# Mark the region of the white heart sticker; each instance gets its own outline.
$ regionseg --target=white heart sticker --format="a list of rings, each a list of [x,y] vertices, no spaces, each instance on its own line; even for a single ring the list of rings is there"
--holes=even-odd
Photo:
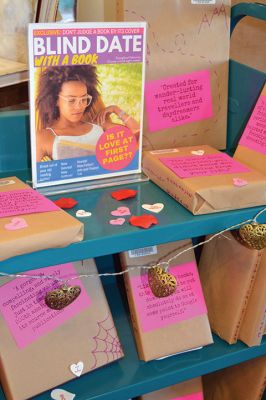
[[[0,181],[0,186],[10,185],[11,184],[15,184],[15,181],[13,180],[4,180]]]
[[[74,399],[76,395],[74,394],[59,388],[60,389],[54,389],[51,393],[51,398],[55,400],[72,400]]]
[[[196,151],[191,151],[191,154],[200,156],[204,155],[205,151],[203,150],[194,150]]]
[[[77,210],[76,215],[78,217],[82,218],[86,217],[90,217],[92,214],[91,212],[83,210]]]
[[[153,204],[144,204],[143,203],[142,208],[148,211],[155,212],[153,213],[158,213],[162,211],[164,207],[164,204],[162,203],[157,203]]]
[[[84,366],[84,363],[81,361],[76,364],[72,364],[70,367],[70,369],[73,374],[78,377],[81,376]]]

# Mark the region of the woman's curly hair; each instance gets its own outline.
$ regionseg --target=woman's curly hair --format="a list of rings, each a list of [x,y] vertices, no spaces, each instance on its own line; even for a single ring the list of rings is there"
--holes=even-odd
[[[87,93],[92,96],[92,102],[86,110],[87,113],[97,99],[99,95],[97,88],[98,84],[99,84],[97,76],[96,67],[91,65],[79,65],[77,66],[72,66],[48,67],[43,70],[40,75],[38,90],[38,94],[36,100],[36,106],[39,112],[41,128],[43,129],[50,125],[59,118],[59,110],[57,104],[58,96],[61,90],[63,83],[71,81],[79,81],[85,84],[87,88]]]

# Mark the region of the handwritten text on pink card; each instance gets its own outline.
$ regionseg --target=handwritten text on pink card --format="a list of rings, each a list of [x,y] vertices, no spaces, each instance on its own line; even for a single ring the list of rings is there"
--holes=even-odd
[[[252,114],[244,131],[240,140],[239,144],[263,154],[266,154],[266,96],[261,95],[257,102]]]
[[[7,217],[17,215],[46,212],[51,211],[56,211],[60,209],[51,201],[36,191],[32,189],[23,189],[21,190],[15,190],[3,192],[0,192],[0,217]]]
[[[209,154],[198,157],[196,156],[191,156],[177,157],[165,158],[161,157],[160,160],[165,166],[172,170],[175,174],[181,178],[188,178],[200,176],[210,176],[228,174],[240,173],[249,172],[248,168],[230,157],[226,154],[222,153],[217,153],[215,154]]]
[[[164,79],[147,82],[145,88],[145,95],[148,124],[149,130],[152,132],[181,125],[188,123],[205,119],[212,117],[212,100],[210,78],[210,74],[209,70],[202,70],[187,74],[170,77]]]
[[[35,340],[59,326],[69,319],[89,306],[91,302],[89,297],[82,283],[79,279],[72,280],[73,284],[81,287],[81,293],[77,299],[63,310],[58,311],[48,308],[44,301],[46,292],[60,287],[59,283],[47,278],[36,279],[32,278],[17,278],[0,287],[0,310],[19,348],[23,348],[31,343]],[[27,275],[48,275],[57,278],[66,278],[78,275],[72,263],[67,263],[45,268],[27,271]]]
[[[194,262],[172,267],[168,271],[175,276],[178,282],[178,286],[175,293],[165,298],[158,298],[153,295],[149,286],[148,281],[147,272],[143,275],[130,278],[133,290],[133,294],[141,324],[143,332],[147,332],[186,320],[190,319],[196,316],[202,315],[207,313],[206,307],[196,265]]]
[[[198,392],[196,393],[195,393],[179,397],[176,397],[170,400],[203,400],[203,394],[202,392]]]

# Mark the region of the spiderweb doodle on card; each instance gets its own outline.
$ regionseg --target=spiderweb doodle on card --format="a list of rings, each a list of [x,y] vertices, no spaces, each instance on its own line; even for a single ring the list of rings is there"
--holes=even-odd
[[[114,324],[113,320],[110,314],[103,320],[97,322],[98,328],[98,332],[93,338],[95,345],[94,349],[92,350],[92,354],[94,359],[94,363],[91,369],[94,369],[103,364],[102,362],[109,363],[118,359],[122,357],[123,353],[122,349]]]

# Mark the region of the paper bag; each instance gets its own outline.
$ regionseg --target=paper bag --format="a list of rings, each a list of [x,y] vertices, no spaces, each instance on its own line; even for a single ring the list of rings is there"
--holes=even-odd
[[[205,376],[203,376],[204,400],[261,400],[265,388],[266,372],[266,356],[263,356],[219,371]]]
[[[234,158],[248,165],[266,175],[266,83],[258,99],[254,109],[251,114],[251,115],[234,154]]]
[[[72,243],[83,240],[84,231],[84,227],[82,223],[58,207],[51,201],[43,196],[15,177],[0,179],[0,260],[19,255],[49,248],[64,247]]]
[[[25,400],[45,391],[123,357],[123,353],[101,282],[98,277],[77,279],[69,281],[71,285],[77,285],[81,287],[81,292],[78,298],[65,308],[59,311],[49,309],[44,302],[46,292],[55,288],[55,282],[43,277],[42,279],[24,278],[13,279],[1,278],[0,297],[0,377],[6,396],[7,400]],[[93,259],[78,262],[58,265],[28,272],[32,275],[44,274],[62,278],[75,276],[84,273],[89,270],[93,275],[98,273]],[[46,397],[50,399],[50,392]]]
[[[255,346],[260,344],[264,333],[266,321],[266,251],[263,249],[261,260],[254,284],[247,306],[243,320],[240,328],[239,337],[243,342],[249,346]]]
[[[143,170],[153,182],[159,186],[194,214],[203,214],[263,205],[266,203],[266,194],[265,190],[266,182],[266,176],[244,165],[233,159],[226,154],[220,152],[209,146],[201,146],[181,147],[167,150],[145,151],[143,157]]]
[[[206,301],[211,328],[217,335],[231,344],[236,342],[239,336],[240,329],[248,304],[254,284],[261,262],[262,252],[260,251],[247,248],[238,242],[233,236],[231,232],[227,232],[225,236],[221,235],[213,239],[208,243],[204,244],[199,264],[199,270],[201,282]]]
[[[230,17],[231,0],[217,0],[211,4],[205,4],[201,1],[163,0],[118,0],[116,2],[117,19],[128,21],[147,21],[148,25],[147,42],[147,59],[145,95],[146,101],[144,124],[143,146],[145,150],[158,149],[201,144],[208,144],[221,150],[226,147],[227,106]],[[105,4],[105,15],[110,18],[110,10],[114,2],[107,0]]]
[[[144,395],[139,398],[139,400],[171,400],[175,399],[176,400],[203,400],[203,390],[202,386],[201,377],[199,377],[194,379],[177,384],[157,391],[150,393]]]
[[[199,279],[193,250],[185,253],[171,262],[169,270],[176,278],[178,283],[176,292],[165,298],[158,298],[153,295],[148,283],[147,270],[133,267],[153,264],[159,261],[165,261],[179,252],[191,246],[191,240],[186,240],[140,249],[131,250],[120,254],[122,268],[133,268],[125,276],[125,283],[134,333],[140,359],[147,361],[202,347],[213,342],[204,300]]]

